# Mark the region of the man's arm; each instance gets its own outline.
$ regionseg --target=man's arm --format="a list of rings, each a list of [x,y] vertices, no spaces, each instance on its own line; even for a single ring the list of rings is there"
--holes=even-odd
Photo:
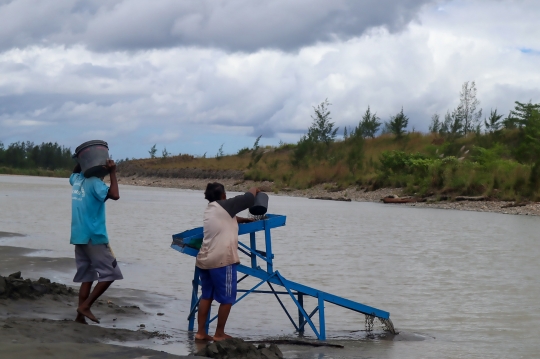
[[[113,160],[107,160],[106,166],[109,172],[110,179],[111,183],[107,196],[107,198],[109,198],[116,201],[120,198],[118,184],[116,174],[116,165]]]
[[[236,216],[237,223],[247,223],[254,222],[255,220],[251,218],[247,218],[241,217]],[[247,191],[254,195],[254,198],[261,190],[257,187],[253,187]]]
[[[256,194],[261,191],[256,187],[252,187],[249,191],[242,195],[237,196],[229,199],[217,201],[231,216],[233,218],[240,212],[253,206]],[[239,221],[243,220],[241,217]],[[242,221],[238,223],[243,223]]]

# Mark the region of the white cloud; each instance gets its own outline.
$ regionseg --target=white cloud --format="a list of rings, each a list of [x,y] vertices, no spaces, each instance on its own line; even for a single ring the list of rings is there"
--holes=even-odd
[[[293,52],[266,49],[249,52],[231,52],[210,47],[186,47],[156,48],[144,51],[120,51],[96,52],[84,45],[69,46],[40,44],[0,52],[0,140],[56,140],[73,147],[90,136],[100,136],[109,141],[136,145],[161,142],[174,152],[215,153],[222,142],[233,152],[262,133],[265,141],[295,141],[311,123],[312,107],[327,98],[333,105],[329,108],[338,126],[355,125],[369,104],[384,121],[403,107],[413,127],[425,131],[432,113],[443,113],[456,106],[463,81],[476,81],[479,97],[486,112],[492,107],[507,112],[515,100],[540,102],[540,69],[539,65],[540,31],[533,19],[540,9],[540,4],[530,1],[451,1],[445,3],[444,10],[433,6],[424,8],[417,21],[396,34],[379,27],[347,40],[312,44]],[[29,120],[51,125],[33,132],[21,122]],[[145,156],[147,150],[129,148],[125,145],[125,155]]]

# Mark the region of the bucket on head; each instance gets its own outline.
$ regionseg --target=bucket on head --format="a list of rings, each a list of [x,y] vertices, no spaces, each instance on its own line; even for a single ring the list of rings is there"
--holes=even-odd
[[[103,177],[109,173],[106,167],[106,162],[109,158],[108,146],[107,142],[99,140],[93,140],[84,143],[77,147],[73,156],[81,166],[81,170],[84,176],[88,178],[93,176],[98,177]]]
[[[259,216],[266,214],[268,207],[268,202],[269,198],[267,194],[263,192],[259,192],[256,196],[255,198],[255,202],[254,206],[250,207],[249,211],[252,215]]]

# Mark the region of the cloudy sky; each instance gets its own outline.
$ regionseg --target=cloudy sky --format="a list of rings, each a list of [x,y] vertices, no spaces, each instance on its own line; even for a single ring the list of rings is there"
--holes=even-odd
[[[262,145],[297,141],[310,125],[313,107],[328,97],[333,120],[341,128],[355,125],[369,104],[384,121],[404,107],[411,128],[426,132],[432,113],[443,114],[457,105],[461,83],[475,80],[484,113],[495,107],[506,114],[515,100],[540,102],[540,0],[265,0],[100,0],[0,0],[0,140],[6,144],[16,141],[55,141],[73,148],[90,138],[109,141],[113,158],[147,157],[149,148],[155,143],[160,151],[165,145],[169,152],[213,156],[222,143],[225,153],[235,153],[239,148],[252,145],[257,135],[263,135]]]

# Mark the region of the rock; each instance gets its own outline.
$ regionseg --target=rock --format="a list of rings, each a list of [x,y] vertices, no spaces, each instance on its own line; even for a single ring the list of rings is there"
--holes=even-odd
[[[456,196],[455,199],[455,201],[484,201],[488,199],[484,196],[473,196],[475,197],[469,196]]]
[[[36,281],[32,281],[31,279],[23,279],[20,272],[16,272],[7,277],[0,277],[0,296],[3,298],[9,298],[13,299],[26,298],[31,299],[48,294],[54,294],[53,300],[59,300],[58,295],[76,295],[72,288],[69,288],[65,285],[52,282],[50,280],[43,277]]]
[[[271,351],[267,348],[265,348],[260,351],[261,355],[262,358],[267,359],[278,359],[279,357],[275,353]]]
[[[163,313],[157,313],[158,316],[162,316],[165,314]]]
[[[268,349],[277,355],[278,358],[283,358],[283,355],[281,351],[276,344],[271,344]]]
[[[31,289],[32,287],[32,290],[40,294],[45,294],[49,292],[49,288],[47,286],[40,284],[32,284]]]
[[[8,277],[14,279],[22,279],[21,277],[21,273],[19,270],[18,272],[10,274]]]
[[[145,328],[145,324],[140,324],[139,327],[141,328]]]
[[[248,343],[241,339],[236,338],[226,339],[227,340],[212,343],[207,345],[196,354],[202,356],[219,359],[231,358],[246,359],[260,359],[264,358],[271,359],[277,359],[282,358],[281,351],[274,345],[267,348],[264,344],[259,344],[257,348],[253,344]]]

